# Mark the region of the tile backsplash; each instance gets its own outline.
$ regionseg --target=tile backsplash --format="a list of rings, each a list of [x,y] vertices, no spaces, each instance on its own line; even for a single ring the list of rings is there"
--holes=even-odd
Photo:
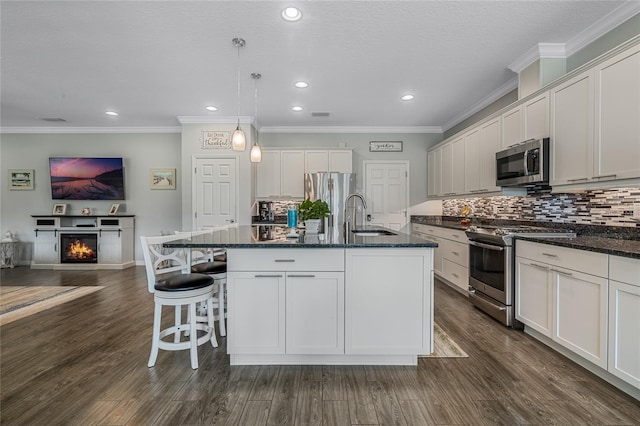
[[[577,193],[545,193],[523,196],[499,196],[443,200],[443,216],[459,216],[463,206],[468,205],[471,209],[470,217],[524,220],[616,226],[640,227],[640,219],[634,219],[634,206],[640,209],[640,188],[620,188],[603,190],[588,190]]]

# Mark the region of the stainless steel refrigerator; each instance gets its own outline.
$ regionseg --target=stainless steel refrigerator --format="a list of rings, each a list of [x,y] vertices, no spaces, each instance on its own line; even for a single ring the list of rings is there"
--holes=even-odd
[[[306,173],[304,180],[305,198],[312,200],[320,199],[328,203],[331,212],[330,216],[324,221],[324,233],[335,241],[340,237],[345,218],[345,202],[348,195],[355,192],[356,175],[352,173]]]

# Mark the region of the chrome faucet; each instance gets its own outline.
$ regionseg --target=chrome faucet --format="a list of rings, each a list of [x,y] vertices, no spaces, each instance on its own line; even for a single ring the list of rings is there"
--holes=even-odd
[[[356,198],[360,199],[363,209],[367,208],[366,202],[364,198],[361,194],[356,193],[352,193],[347,196],[345,201],[344,218],[344,224],[345,238],[349,239],[348,238],[351,228],[351,224],[347,215],[347,209],[352,198]],[[352,215],[353,223],[354,230],[357,226],[356,203],[354,203],[353,208],[353,213]]]

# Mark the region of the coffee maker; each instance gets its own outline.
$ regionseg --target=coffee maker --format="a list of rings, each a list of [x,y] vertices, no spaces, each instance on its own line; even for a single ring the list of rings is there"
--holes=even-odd
[[[271,222],[274,220],[273,203],[274,202],[266,201],[260,201],[259,204],[259,215],[260,221],[267,222]]]

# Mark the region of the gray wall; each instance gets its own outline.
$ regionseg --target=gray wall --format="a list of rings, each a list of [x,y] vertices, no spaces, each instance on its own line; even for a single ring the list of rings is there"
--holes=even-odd
[[[125,201],[65,201],[68,205],[67,214],[79,214],[82,207],[90,207],[98,214],[106,214],[112,202],[121,203],[119,213],[135,214],[135,233],[136,259],[143,260],[138,242],[140,235],[157,235],[163,232],[171,232],[181,228],[182,209],[181,204],[181,190],[151,190],[149,186],[149,173],[151,168],[176,168],[179,188],[181,168],[180,155],[180,134],[2,134],[0,141],[0,230],[2,237],[9,230],[16,233],[23,249],[21,259],[31,259],[32,246],[35,236],[32,215],[44,215],[51,214],[54,202],[51,197],[48,158],[69,156],[106,157],[123,157],[125,167]],[[9,169],[34,169],[35,186],[33,191],[9,191],[7,181]]]
[[[443,140],[448,138],[480,121],[485,118],[502,109],[518,100],[518,89],[513,90],[481,110],[459,123],[444,132]]]

